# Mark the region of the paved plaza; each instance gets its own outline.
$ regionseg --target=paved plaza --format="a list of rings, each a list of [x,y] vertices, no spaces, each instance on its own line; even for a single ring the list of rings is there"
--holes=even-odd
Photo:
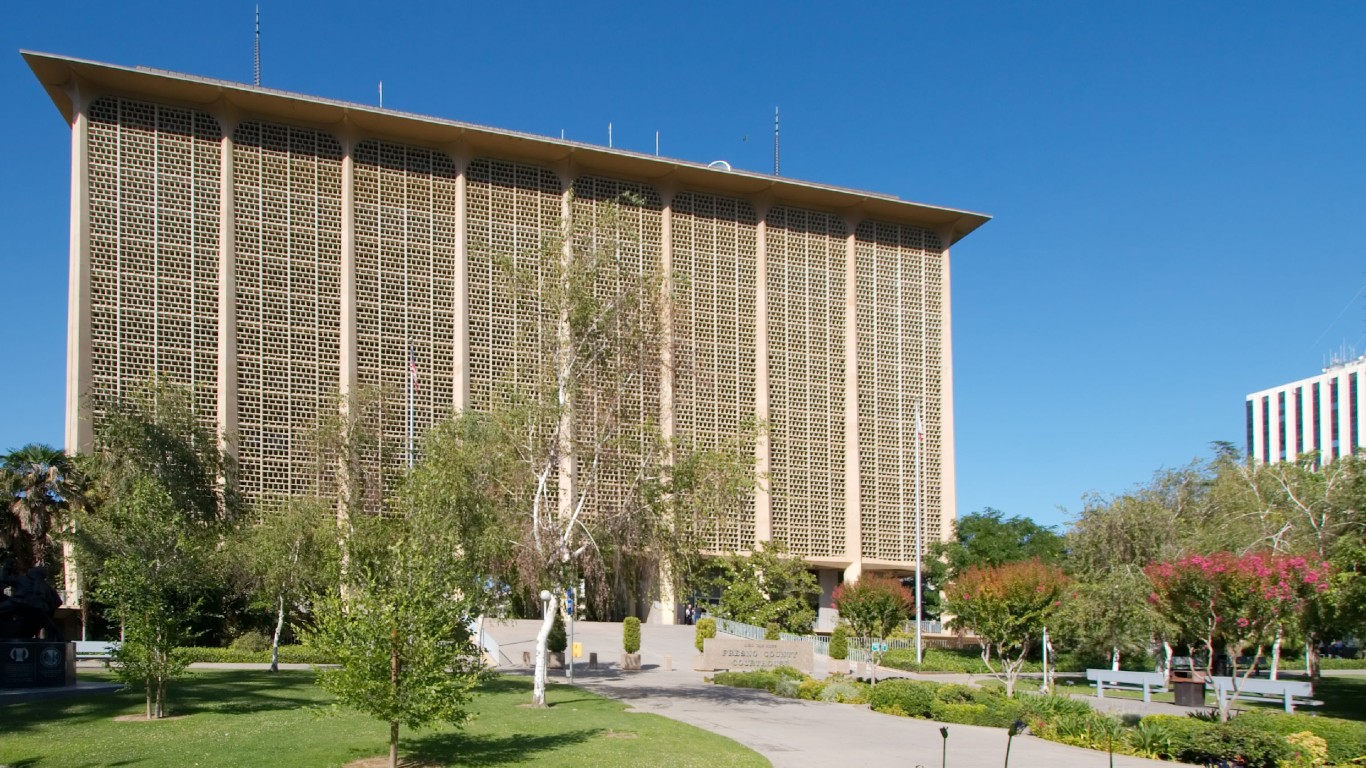
[[[693,626],[642,625],[642,672],[625,674],[617,669],[621,649],[621,624],[578,622],[574,639],[584,645],[584,659],[575,670],[575,685],[627,702],[637,711],[655,713],[729,737],[763,754],[777,768],[828,768],[832,765],[879,766],[940,766],[942,740],[937,722],[880,714],[865,707],[781,698],[762,691],[716,686],[703,680],[709,673],[694,671]],[[956,768],[995,768],[1002,765],[1007,737],[1004,729],[949,724],[949,766]],[[1108,766],[1107,754],[1020,735],[1013,743],[1010,763],[1013,768],[1068,768],[1072,766]],[[522,651],[532,651],[539,621],[512,621],[487,627],[500,645],[504,671],[523,671]],[[1123,711],[1187,711],[1175,706],[1110,699]],[[1119,768],[1170,767],[1178,764],[1117,755],[1113,764]],[[925,675],[927,680],[966,682],[966,675]],[[605,669],[587,671],[587,654],[596,652]],[[825,675],[828,658],[816,656],[815,675]],[[562,671],[553,671],[552,681],[563,682]],[[894,676],[911,676],[893,671]]]

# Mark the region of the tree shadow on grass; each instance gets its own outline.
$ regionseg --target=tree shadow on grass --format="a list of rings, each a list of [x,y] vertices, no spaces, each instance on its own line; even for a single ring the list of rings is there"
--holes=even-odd
[[[309,671],[271,673],[250,671],[234,671],[229,673],[194,673],[172,682],[167,696],[168,714],[173,716],[199,714],[243,714],[296,709],[325,702],[303,692],[313,684],[313,673]],[[145,692],[138,686],[115,693],[95,693],[77,698],[53,699],[5,706],[0,712],[6,732],[18,733],[49,724],[80,724],[112,719],[117,716],[142,711],[145,703]]]
[[[1320,715],[1358,721],[1366,721],[1366,677],[1324,676],[1315,682],[1314,698],[1324,702],[1323,707],[1305,708],[1304,712],[1315,712]]]
[[[588,729],[543,735],[517,734],[506,736],[474,736],[459,732],[428,735],[404,740],[399,750],[409,758],[425,761],[464,766],[493,766],[519,764],[535,761],[539,754],[586,742],[601,733],[601,729]]]

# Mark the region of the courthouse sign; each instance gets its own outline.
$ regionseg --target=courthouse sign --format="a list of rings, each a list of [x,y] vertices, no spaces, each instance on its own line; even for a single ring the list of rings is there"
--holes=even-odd
[[[735,639],[709,638],[704,641],[704,667],[713,670],[727,670],[736,671],[771,668],[783,666],[793,667],[809,675],[813,673],[813,647],[810,643],[795,641],[770,641]]]

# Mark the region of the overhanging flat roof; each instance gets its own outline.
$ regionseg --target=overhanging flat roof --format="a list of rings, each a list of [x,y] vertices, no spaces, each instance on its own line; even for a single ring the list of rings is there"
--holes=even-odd
[[[777,203],[853,214],[859,217],[949,231],[951,245],[991,219],[983,214],[904,201],[895,197],[744,171],[727,171],[700,164],[362,105],[154,69],[127,67],[38,52],[20,51],[68,123],[74,115],[70,87],[203,109],[224,108],[248,116],[336,131],[351,125],[361,135],[440,147],[459,144],[472,154],[548,164],[569,163],[579,171],[734,196],[765,195]]]

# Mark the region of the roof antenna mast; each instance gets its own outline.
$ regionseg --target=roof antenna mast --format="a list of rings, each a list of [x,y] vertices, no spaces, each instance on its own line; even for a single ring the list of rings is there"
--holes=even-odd
[[[774,176],[780,176],[779,122],[779,108],[775,105],[775,119],[774,142]]]
[[[254,60],[254,85],[260,87],[260,19],[259,4],[256,5],[255,18]]]

